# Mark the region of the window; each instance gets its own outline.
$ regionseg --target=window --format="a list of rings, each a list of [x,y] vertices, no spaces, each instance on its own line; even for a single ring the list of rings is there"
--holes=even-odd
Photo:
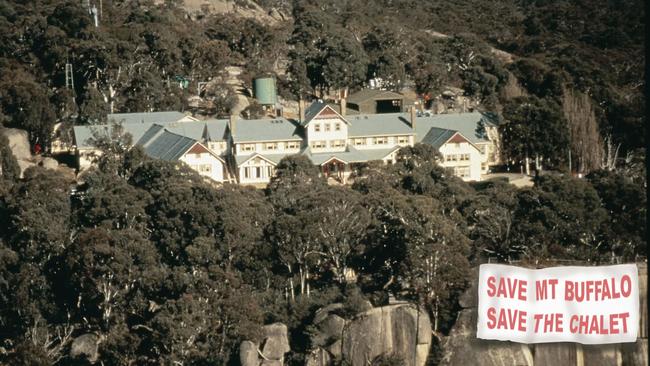
[[[451,155],[445,155],[445,161],[449,162],[451,161],[456,162],[454,161],[458,161],[458,155],[454,154],[449,154]]]
[[[267,150],[276,150],[277,148],[277,143],[265,143],[264,145],[264,149]]]
[[[408,144],[409,142],[409,137],[407,136],[399,136],[398,139],[398,144]]]
[[[267,166],[266,169],[266,173],[267,175],[265,176],[269,177],[272,177],[274,172],[273,171],[273,167],[271,166]]]
[[[255,167],[255,178],[261,178],[262,176],[262,167]]]
[[[468,154],[460,154],[460,159],[458,160],[463,161],[469,161],[470,157],[470,155]]]
[[[256,150],[255,149],[255,144],[242,144],[241,147],[241,151],[247,152]]]
[[[320,125],[321,124],[317,123],[315,124],[314,125],[314,131],[316,132],[320,132],[321,128],[320,130]]]
[[[285,149],[297,149],[300,147],[300,143],[297,141],[290,141],[285,143]]]
[[[388,138],[386,137],[377,137],[373,139],[373,143],[376,145],[383,145],[388,144]]]
[[[399,100],[392,100],[392,106],[399,106],[401,105],[401,101]]]
[[[335,123],[335,131],[339,131],[341,130],[341,126],[340,122],[336,122],[338,123]]]
[[[345,146],[345,140],[333,140],[330,142],[330,146],[333,147],[341,147]]]
[[[209,164],[203,164],[199,166],[199,172],[202,173],[211,173],[212,169],[212,166]]]
[[[324,127],[325,132],[329,132],[330,130],[330,123],[326,123],[325,122]]]
[[[467,178],[470,176],[470,172],[469,167],[458,167],[454,169],[454,171],[455,175],[462,178]]]
[[[324,141],[314,141],[311,143],[311,147],[315,149],[324,148],[326,147],[326,142]]]
[[[196,159],[201,159],[202,154],[201,153],[198,153],[194,154]]]
[[[249,177],[250,179],[250,169],[249,167],[245,167],[244,170],[244,178],[248,179]]]
[[[357,138],[353,139],[353,144],[357,146],[362,145],[366,145],[366,139],[364,138]]]

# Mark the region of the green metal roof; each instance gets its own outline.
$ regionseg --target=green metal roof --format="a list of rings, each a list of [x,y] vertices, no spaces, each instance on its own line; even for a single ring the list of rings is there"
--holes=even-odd
[[[272,119],[258,119],[254,120],[236,119],[233,138],[234,143],[251,142],[278,141],[302,140],[300,133],[299,127],[296,123],[281,117],[277,117]]]
[[[161,112],[130,113],[123,113],[107,114],[107,122],[115,121],[114,122],[127,124],[136,123],[164,123],[175,122],[187,117],[185,114],[177,111],[165,111]]]
[[[413,134],[408,117],[404,117],[404,113],[393,113],[389,114],[365,114],[347,117],[350,122],[348,129],[348,137],[369,136],[394,135],[409,135]]]
[[[169,123],[163,125],[170,131],[180,135],[192,138],[196,140],[202,140],[204,139],[212,141],[221,141],[226,140],[226,131],[228,123],[228,120],[222,119],[219,120],[215,119],[210,120]]]
[[[100,136],[108,136],[112,129],[112,125],[90,125],[86,126],[73,126],[75,144],[77,148],[84,149],[94,148],[95,146],[89,142],[94,137],[94,133]],[[123,124],[122,127],[124,132],[130,134],[134,143],[138,141],[153,124],[141,124]]]
[[[395,147],[387,149],[378,149],[358,150],[362,153],[367,157],[367,161],[377,160],[381,160],[393,152],[400,149],[402,147],[398,146],[395,146]]]
[[[429,117],[416,117],[416,142],[421,142],[433,127],[450,130],[457,131],[474,144],[488,142],[487,136],[478,132],[479,123],[483,121],[487,123],[492,123],[484,114],[477,112],[471,113],[440,114]],[[405,118],[409,118],[407,113],[404,113]]]
[[[367,162],[368,158],[363,152],[356,149],[349,145],[344,152],[339,152],[312,153],[309,147],[302,152],[316,165],[321,165],[326,162],[333,158],[335,158],[346,163]]]
[[[256,152],[246,155],[235,155],[235,161],[238,167],[252,158],[256,156],[259,156],[265,159],[271,161],[275,165],[277,165],[281,159],[287,156],[294,155],[296,153],[276,154],[261,154]]]

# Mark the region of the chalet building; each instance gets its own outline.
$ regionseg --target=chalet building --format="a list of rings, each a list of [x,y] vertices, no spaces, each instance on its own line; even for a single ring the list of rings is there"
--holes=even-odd
[[[284,118],[246,120],[233,117],[229,119],[199,121],[180,116],[157,122],[154,116],[122,117],[124,131],[132,135],[134,143],[143,147],[148,156],[161,159],[183,161],[198,172],[218,182],[233,181],[248,185],[265,186],[274,175],[276,166],[283,157],[298,154],[306,155],[327,177],[345,183],[358,165],[375,160],[393,163],[400,148],[418,143],[429,144],[439,151],[443,158],[442,165],[453,170],[456,175],[467,181],[479,181],[491,166],[498,164],[495,145],[490,135],[495,133],[496,126],[483,114],[472,113],[419,116],[412,107],[408,113],[358,114],[346,115],[346,107],[340,108],[318,101],[306,108],[300,103],[300,117],[297,121]],[[90,166],[90,155],[96,151],[90,140],[95,133],[110,133],[111,125],[94,126],[78,126],[74,128],[80,169]]]

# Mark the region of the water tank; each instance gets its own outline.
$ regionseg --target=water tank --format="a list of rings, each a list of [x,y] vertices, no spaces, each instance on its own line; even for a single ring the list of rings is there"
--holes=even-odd
[[[275,105],[277,101],[277,97],[276,84],[275,78],[270,76],[266,76],[264,77],[259,77],[254,79],[254,83],[253,87],[254,95],[260,105]]]

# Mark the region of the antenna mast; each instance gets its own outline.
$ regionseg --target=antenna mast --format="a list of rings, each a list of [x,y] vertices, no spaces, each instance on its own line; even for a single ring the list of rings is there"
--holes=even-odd
[[[72,89],[74,93],[73,67],[72,64],[68,62],[65,66],[65,78],[66,88],[68,89]]]

